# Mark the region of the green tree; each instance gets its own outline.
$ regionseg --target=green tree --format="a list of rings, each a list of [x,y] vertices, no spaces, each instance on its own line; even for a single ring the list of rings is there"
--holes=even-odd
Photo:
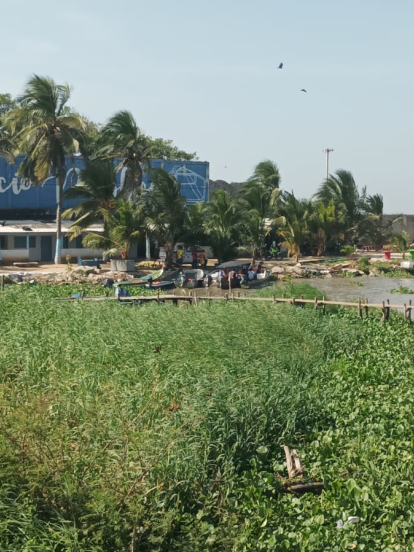
[[[308,229],[309,235],[309,240],[314,248],[316,249],[316,255],[321,256],[325,248],[327,241],[335,234],[335,226],[337,222],[335,205],[332,199],[326,206],[322,201],[312,202],[309,203]]]
[[[410,246],[410,239],[409,234],[405,231],[403,231],[399,234],[395,234],[392,238],[391,244],[393,248],[395,251],[403,254],[403,259],[405,259],[405,255],[408,250]]]
[[[187,214],[184,227],[184,233],[182,238],[185,243],[189,245],[196,245],[198,244],[207,245],[208,239],[205,232],[205,204],[200,202],[193,205],[189,205],[187,208]]]
[[[279,187],[280,181],[280,175],[276,164],[269,160],[260,163],[256,166],[253,174],[249,181],[243,184],[238,195],[241,211],[241,224],[243,240],[252,250],[254,264],[259,249],[264,245],[266,235],[271,231],[271,221],[274,217],[275,206],[280,193]]]
[[[358,226],[364,216],[365,204],[365,198],[366,192],[364,187],[360,193],[351,172],[343,170],[338,170],[335,175],[331,175],[320,187],[315,197],[318,200],[323,202],[326,206],[333,200],[337,212],[343,212],[343,221],[341,225],[341,230],[347,243],[356,237],[358,233]]]
[[[97,155],[108,159],[123,158],[116,168],[116,172],[126,169],[123,189],[123,193],[127,195],[136,194],[140,194],[143,178],[143,174],[150,169],[150,161],[151,157],[149,139],[143,135],[132,114],[128,111],[119,111],[113,115],[102,129]]]
[[[281,225],[280,234],[283,239],[282,245],[286,246],[288,250],[288,254],[295,257],[297,263],[298,262],[302,247],[309,233],[308,228],[308,223],[310,208],[310,202],[307,200],[300,200],[295,197],[293,193],[284,192],[279,210]]]
[[[214,254],[220,263],[231,259],[235,257],[237,252],[237,244],[240,236],[241,224],[240,210],[238,202],[230,198],[229,194],[225,190],[219,189],[212,196],[211,200],[205,207],[206,218],[205,227]]]
[[[172,140],[166,140],[161,138],[153,139],[151,137],[147,137],[149,145],[149,149],[150,155],[152,159],[184,160],[188,161],[197,159],[197,152],[189,153],[179,149],[174,145]]]
[[[25,152],[26,156],[20,166],[18,174],[25,179],[30,179],[36,185],[43,183],[50,174],[56,178],[57,196],[56,227],[56,246],[55,263],[60,263],[62,243],[61,226],[62,195],[66,174],[66,155],[73,156],[78,150],[85,126],[83,119],[77,115],[70,114],[67,104],[70,98],[71,90],[68,85],[58,85],[51,78],[34,75],[28,82],[22,95],[18,99],[16,108],[8,112],[4,117],[4,127],[14,136],[18,149]]]
[[[175,178],[162,169],[154,169],[151,174],[152,188],[144,193],[142,196],[145,218],[145,226],[147,231],[159,244],[159,246],[164,248],[166,253],[166,269],[172,268],[173,263],[173,252],[175,244],[182,239],[184,234],[188,217],[185,198],[181,194],[181,185]]]
[[[81,172],[78,183],[67,189],[64,194],[64,199],[76,199],[80,200],[75,207],[67,209],[62,213],[62,218],[68,220],[76,219],[71,227],[71,234],[73,238],[77,237],[84,230],[93,224],[105,219],[107,211],[113,211],[115,207],[115,200],[114,195],[116,183],[116,177],[112,161],[97,159],[88,164]]]
[[[120,254],[122,259],[127,259],[130,248],[137,240],[142,229],[143,223],[142,207],[131,201],[119,197],[115,201],[114,209],[102,210],[105,221],[105,230],[104,234],[92,233],[87,233],[82,242],[86,247],[94,249],[103,249],[105,253],[110,256],[114,256]]]

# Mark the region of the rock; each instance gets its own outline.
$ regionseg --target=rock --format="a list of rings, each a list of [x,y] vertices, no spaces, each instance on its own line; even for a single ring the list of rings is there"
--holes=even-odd
[[[329,273],[325,275],[325,278],[331,278],[334,276],[330,273]]]
[[[284,274],[285,270],[284,267],[278,266],[273,266],[271,270],[272,274]]]

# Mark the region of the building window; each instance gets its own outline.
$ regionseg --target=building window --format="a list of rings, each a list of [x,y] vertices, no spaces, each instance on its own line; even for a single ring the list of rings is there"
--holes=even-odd
[[[36,248],[36,236],[29,236],[29,247],[32,248]]]
[[[14,249],[26,249],[27,243],[26,236],[14,236]]]
[[[82,249],[83,245],[82,240],[83,240],[83,236],[81,235],[72,240],[69,240],[69,236],[67,235],[66,234],[63,238],[63,249]]]
[[[0,249],[3,250],[7,250],[7,236],[0,236]]]

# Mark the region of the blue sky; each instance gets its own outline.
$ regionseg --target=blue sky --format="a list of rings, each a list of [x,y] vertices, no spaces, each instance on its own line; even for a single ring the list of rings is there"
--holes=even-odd
[[[414,32],[414,3],[410,0],[348,0],[344,2],[329,0],[117,0],[72,0],[69,4],[52,0],[20,0],[18,8],[11,1],[1,5],[0,91],[18,94],[32,73],[52,76],[57,82],[68,82],[75,87],[71,104],[81,112],[96,121],[103,122],[118,109],[131,109],[143,131],[154,137],[171,138],[180,148],[197,152],[201,160],[210,160],[210,178],[241,182],[250,176],[256,163],[266,158],[276,161],[282,174],[282,187],[304,197],[312,195],[325,176],[324,147],[332,148],[330,172],[342,168],[352,171],[358,184],[367,186],[369,193],[383,193],[386,212],[414,212],[413,172],[411,162],[414,145]],[[283,60],[284,70],[276,69]]]

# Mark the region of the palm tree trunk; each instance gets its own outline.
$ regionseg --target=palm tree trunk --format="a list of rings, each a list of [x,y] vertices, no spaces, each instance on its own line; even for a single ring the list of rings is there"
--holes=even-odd
[[[64,180],[64,174],[60,169],[56,177],[57,195],[57,200],[56,223],[56,241],[55,258],[54,260],[55,264],[60,264],[61,260],[62,242],[63,242],[61,229],[62,199]]]

